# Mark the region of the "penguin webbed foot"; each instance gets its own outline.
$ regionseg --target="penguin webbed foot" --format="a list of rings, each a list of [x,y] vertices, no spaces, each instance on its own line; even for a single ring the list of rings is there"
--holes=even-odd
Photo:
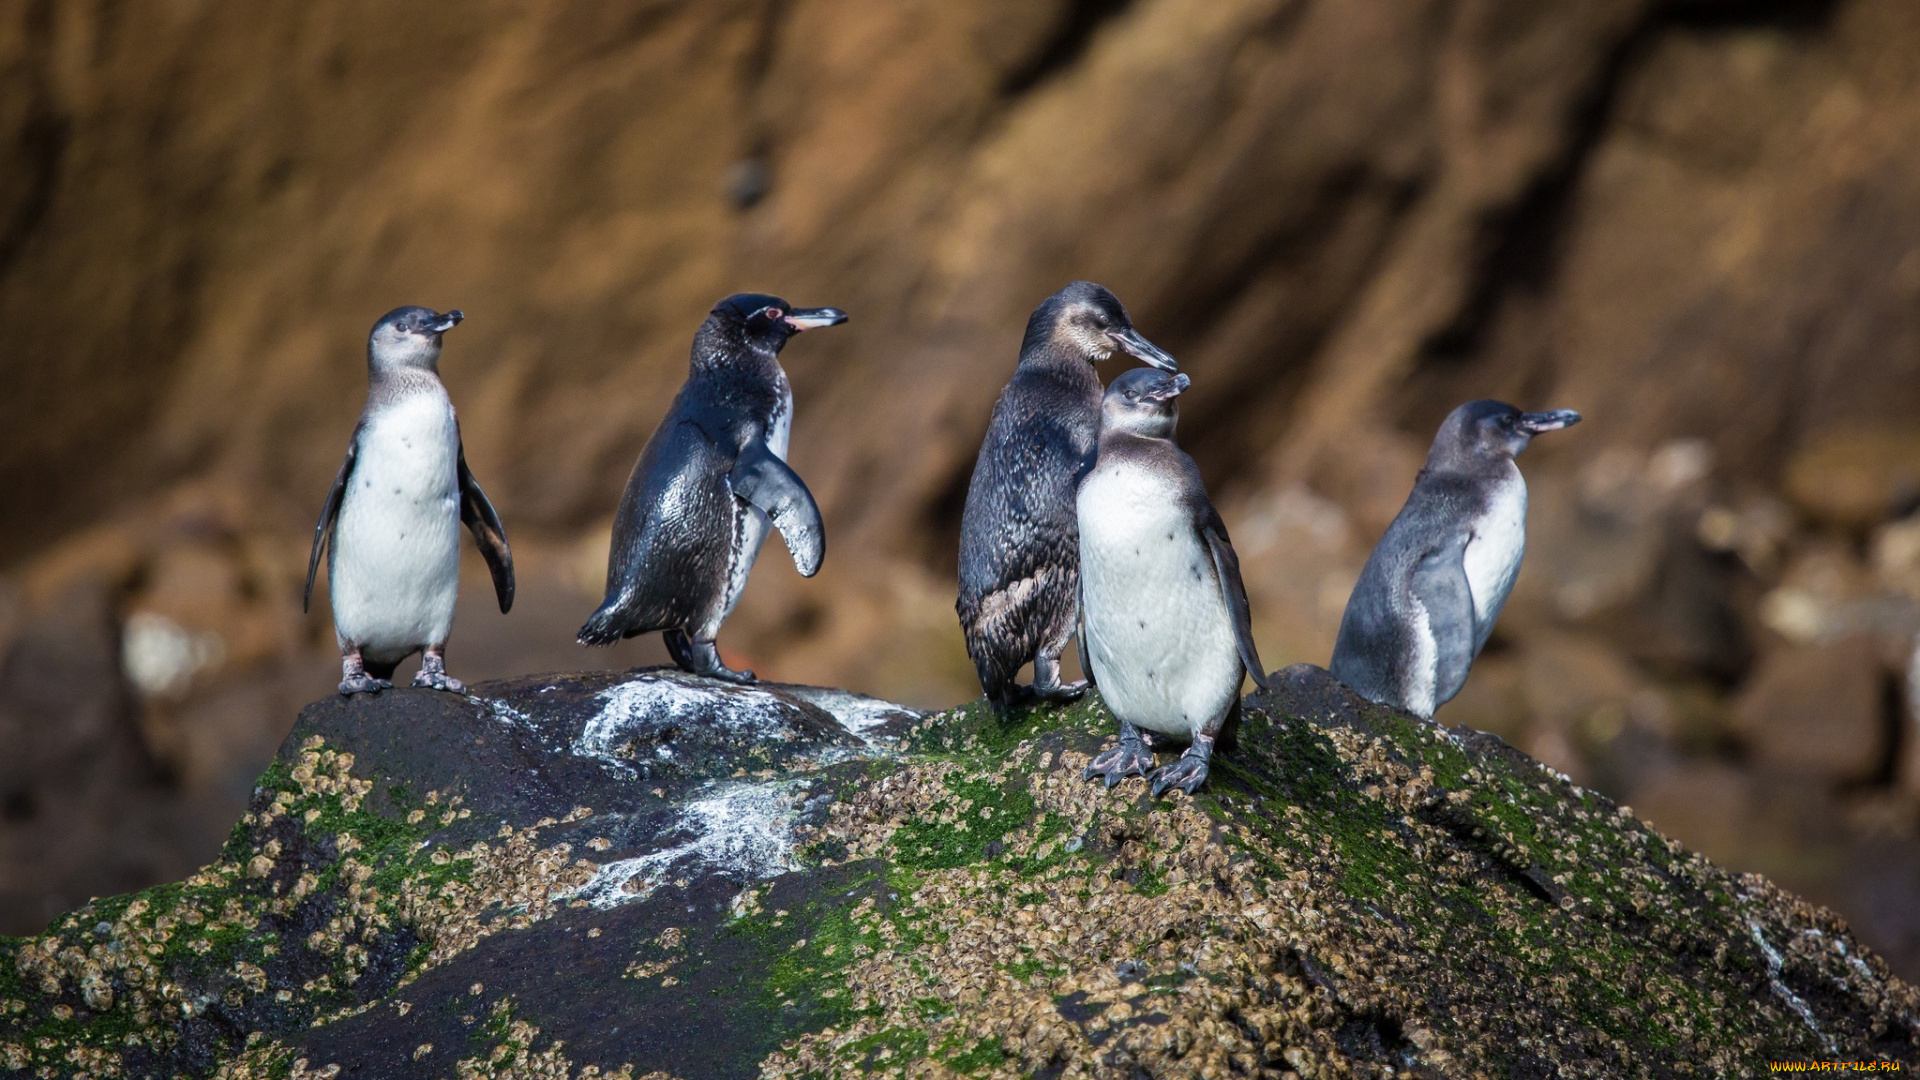
[[[375,670],[382,674],[369,674],[368,665],[359,645],[343,645],[341,654],[342,664],[342,680],[338,685],[338,693],[347,697],[362,693],[375,694],[393,687],[390,679],[382,676],[392,675],[392,665],[375,665]]]
[[[1176,761],[1155,771],[1148,778],[1153,796],[1158,798],[1170,789],[1178,788],[1189,795],[1194,794],[1206,780],[1209,768],[1209,754],[1189,751]]]
[[[383,690],[393,689],[391,681],[372,677],[363,672],[355,676],[345,678],[338,684],[338,692],[343,696],[349,697],[361,693],[376,694]]]
[[[723,663],[714,642],[693,640],[686,636],[680,636],[677,649],[674,640],[668,640],[668,649],[678,664],[691,673],[734,683],[752,684],[758,681],[752,670],[733,670]]]
[[[422,669],[411,682],[414,687],[431,689],[465,696],[468,692],[465,683],[443,672],[429,672]]]
[[[1083,779],[1103,778],[1106,787],[1112,789],[1128,776],[1146,776],[1156,763],[1154,752],[1138,734],[1123,732],[1119,744],[1095,756],[1084,770]]]
[[[465,696],[468,692],[464,683],[448,674],[445,669],[444,648],[443,644],[429,646],[424,650],[421,667],[411,684],[415,687],[431,689]]]

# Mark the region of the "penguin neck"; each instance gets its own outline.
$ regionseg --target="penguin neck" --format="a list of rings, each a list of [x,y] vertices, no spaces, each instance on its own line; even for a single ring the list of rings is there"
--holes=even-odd
[[[370,401],[374,404],[384,404],[424,389],[438,388],[442,385],[436,371],[430,368],[411,366],[396,366],[392,367],[374,367],[370,372]]]
[[[1022,352],[1018,366],[1028,371],[1045,373],[1056,381],[1088,393],[1097,401],[1103,392],[1095,365],[1082,351],[1051,340],[1030,343]]]
[[[1517,463],[1511,455],[1478,453],[1449,445],[1433,447],[1422,471],[1422,475],[1447,475],[1485,481],[1499,481],[1518,475]]]
[[[694,375],[745,375],[771,378],[782,371],[778,359],[779,349],[740,335],[719,332],[704,327],[692,349],[691,366]]]
[[[1170,451],[1180,452],[1170,430],[1166,435],[1157,435],[1119,428],[1105,427],[1100,433],[1098,441],[1100,455],[1104,457],[1112,455],[1145,458],[1157,457]]]

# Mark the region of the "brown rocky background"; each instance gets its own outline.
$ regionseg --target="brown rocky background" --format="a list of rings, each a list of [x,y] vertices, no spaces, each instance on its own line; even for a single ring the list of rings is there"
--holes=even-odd
[[[1909,978],[1920,972],[1920,739],[1908,690],[1920,609],[1920,100],[1920,10],[1906,0],[1744,3],[1637,0],[569,0],[541,5],[19,0],[0,14],[0,932],[26,933],[85,897],[178,877],[213,854],[298,709],[338,679],[323,592],[307,617],[298,606],[312,524],[364,395],[363,338],[373,317],[403,302],[467,310],[442,362],[474,467],[505,517],[523,575],[514,614],[497,614],[476,563],[449,659],[465,679],[655,659],[651,640],[587,655],[571,636],[598,598],[611,512],[631,463],[682,377],[690,333],[715,298],[748,287],[851,310],[849,326],[800,338],[785,355],[800,407],[791,457],[826,511],[832,542],[823,574],[803,582],[775,546],[721,643],[764,674],[936,705],[976,694],[951,611],[954,540],[971,459],[1032,304],[1075,276],[1106,282],[1194,377],[1181,428],[1239,542],[1267,662],[1325,661],[1348,588],[1450,406],[1481,395],[1587,414],[1522,459],[1534,492],[1528,564],[1493,645],[1443,719],[1496,732],[1718,859],[1832,904]]]

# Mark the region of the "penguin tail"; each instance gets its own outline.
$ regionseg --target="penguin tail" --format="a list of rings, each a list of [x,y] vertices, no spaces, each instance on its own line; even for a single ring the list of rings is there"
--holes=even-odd
[[[576,639],[580,644],[588,646],[604,646],[611,645],[627,637],[627,621],[618,603],[610,602],[595,611],[579,631]]]
[[[1020,689],[1015,680],[1021,662],[1007,663],[1007,658],[994,648],[992,643],[978,638],[970,632],[966,635],[969,651],[985,696],[996,709],[1003,712],[1020,700]]]

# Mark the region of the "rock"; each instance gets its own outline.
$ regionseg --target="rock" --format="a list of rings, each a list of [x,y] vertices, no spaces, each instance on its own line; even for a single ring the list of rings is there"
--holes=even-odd
[[[1797,509],[1825,526],[1862,532],[1911,508],[1920,497],[1920,434],[1907,428],[1862,428],[1851,426],[1815,434],[1789,459],[1785,472],[1785,491]]]
[[[1298,664],[1248,701],[1241,726],[1200,797],[1153,801],[1137,779],[1112,790],[1080,779],[1088,754],[1111,740],[1111,719],[1095,701],[997,719],[980,704],[928,717],[838,691],[775,685],[741,688],[661,670],[523,679],[477,686],[471,699],[407,690],[306,708],[219,861],[182,883],[89,903],[34,939],[0,940],[0,1067],[37,1075],[332,1076],[796,1076],[896,1070],[1099,1076],[1304,1072],[1328,1076],[1754,1074],[1772,1059],[1858,1057],[1920,1064],[1920,997],[1836,919],[1756,877],[1733,877],[1491,737],[1419,723],[1358,700],[1319,669]]]
[[[1887,678],[1871,645],[1857,638],[1845,638],[1824,644],[1782,648],[1767,655],[1734,704],[1736,727],[1761,762],[1792,772],[1838,782],[1874,779],[1888,770]]]

